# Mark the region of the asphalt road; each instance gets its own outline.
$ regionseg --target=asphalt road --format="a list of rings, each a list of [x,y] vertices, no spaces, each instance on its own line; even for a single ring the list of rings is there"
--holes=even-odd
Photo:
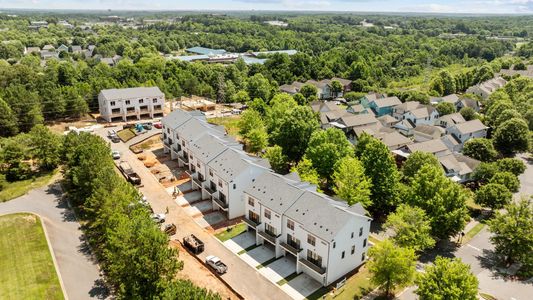
[[[219,257],[228,267],[228,272],[222,276],[223,280],[227,283],[242,296],[246,299],[263,299],[268,300],[272,299],[281,300],[291,298],[277,286],[264,277],[254,268],[250,266],[238,257],[228,249],[212,235],[198,225],[174,200],[157,180],[136,156],[127,148],[131,145],[151,135],[155,132],[160,132],[160,130],[156,129],[134,138],[126,143],[110,143],[112,150],[118,150],[121,154],[121,160],[126,160],[141,178],[143,186],[139,189],[147,198],[155,213],[164,213],[168,207],[169,212],[166,214],[168,222],[176,224],[178,229],[175,238],[181,240],[183,237],[192,233],[204,242],[205,246],[205,251],[199,255],[203,261],[207,255],[214,255]],[[94,132],[99,135],[107,141],[110,141],[106,136],[108,130],[114,128],[101,128]]]
[[[84,299],[103,299],[107,297],[107,289],[102,284],[98,266],[93,260],[89,249],[83,239],[83,235],[78,222],[65,201],[61,200],[61,193],[57,184],[33,190],[26,195],[0,204],[0,215],[22,212],[30,212],[40,216],[45,227],[58,266],[58,270],[66,292],[65,298],[73,300]]]

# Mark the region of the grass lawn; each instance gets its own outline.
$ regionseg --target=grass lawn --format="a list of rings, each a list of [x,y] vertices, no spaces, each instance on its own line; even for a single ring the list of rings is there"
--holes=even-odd
[[[228,229],[224,230],[214,235],[219,239],[219,240],[223,242],[228,240],[246,231],[247,227],[246,223],[240,223]]]
[[[12,214],[10,215],[0,216],[0,261],[0,299],[64,299],[58,278],[40,220],[37,216],[30,214]]]
[[[44,173],[37,175],[33,178],[25,180],[13,182],[5,182],[3,189],[0,190],[0,202],[4,202],[21,196],[25,194],[30,190],[36,188],[44,186],[49,183],[53,176],[55,175],[56,171]]]
[[[128,128],[129,129],[124,129],[117,132],[118,137],[124,142],[126,142],[130,140],[131,139],[137,135],[135,133],[132,129]]]
[[[363,296],[372,291],[377,287],[369,281],[371,276],[366,266],[362,266],[357,273],[352,276],[348,278],[344,286],[337,290],[334,295],[330,295],[330,290],[326,288],[322,288],[318,290],[314,293],[307,297],[307,299],[324,299],[321,297],[325,296],[324,300],[325,299],[346,300],[359,299]]]
[[[470,231],[468,231],[462,239],[462,244],[466,244],[468,242],[484,228],[485,224],[481,223],[477,223]]]
[[[239,137],[239,126],[240,116],[238,115],[232,115],[234,116],[224,117],[208,118],[208,122],[213,124],[220,125],[224,126],[230,136],[233,136],[237,138]]]

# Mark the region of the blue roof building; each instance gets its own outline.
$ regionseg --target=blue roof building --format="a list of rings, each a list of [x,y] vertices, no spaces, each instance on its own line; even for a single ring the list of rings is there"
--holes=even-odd
[[[202,55],[214,55],[225,54],[226,52],[226,50],[222,49],[214,49],[202,47],[194,47],[186,49],[187,52],[194,53]]]

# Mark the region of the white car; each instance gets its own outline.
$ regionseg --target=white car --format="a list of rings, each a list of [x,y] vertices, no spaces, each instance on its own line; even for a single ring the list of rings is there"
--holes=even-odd
[[[120,152],[116,150],[114,150],[113,149],[112,154],[113,159],[120,159],[121,157]]]
[[[157,223],[164,223],[166,218],[166,215],[161,213],[157,214],[152,214],[151,216],[152,220],[153,220]]]
[[[210,255],[206,257],[206,264],[210,267],[214,269],[217,273],[221,275],[227,272],[227,267],[218,257],[211,255]]]

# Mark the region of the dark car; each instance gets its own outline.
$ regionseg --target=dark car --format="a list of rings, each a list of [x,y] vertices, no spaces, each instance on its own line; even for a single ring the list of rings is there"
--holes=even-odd
[[[152,128],[152,123],[143,123],[142,125],[145,130],[151,130]]]

